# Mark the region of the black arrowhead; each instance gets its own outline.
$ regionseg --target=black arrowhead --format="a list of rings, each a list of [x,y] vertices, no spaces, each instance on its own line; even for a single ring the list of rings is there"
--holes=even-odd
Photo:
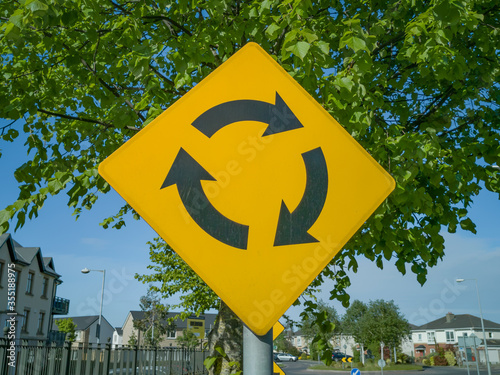
[[[275,105],[270,105],[269,108],[270,113],[269,116],[269,125],[263,135],[264,136],[283,132],[300,128],[304,127],[288,106],[283,100],[280,95],[276,91]]]
[[[215,180],[202,166],[183,149],[181,148],[172,165],[160,189],[176,184],[179,195],[186,209],[195,222],[207,233],[218,240],[228,245],[241,249],[246,249],[248,240],[248,226],[237,223],[224,216],[211,204],[202,187],[201,180]]]
[[[269,135],[296,129],[303,126],[277,92],[274,104],[255,100],[238,100],[222,103],[206,111],[193,121],[192,125],[204,134],[209,138],[219,130],[226,126],[235,122],[244,121],[256,121],[265,123],[269,125],[263,135]]]
[[[191,186],[199,184],[200,180],[211,180],[215,181],[216,179],[209,174],[203,167],[182,148],[181,147],[160,189],[176,184],[184,187]]]
[[[328,172],[325,159],[321,148],[317,148],[302,154],[306,169],[306,186],[304,194],[297,208],[292,213],[282,201],[275,239],[274,246],[278,246],[317,242],[319,241],[307,232],[315,223],[322,211],[326,199],[328,188]]]

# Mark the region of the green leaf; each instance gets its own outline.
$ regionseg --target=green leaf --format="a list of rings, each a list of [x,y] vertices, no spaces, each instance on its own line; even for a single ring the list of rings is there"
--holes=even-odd
[[[346,36],[348,37],[343,37],[340,41],[340,43],[341,47],[347,45],[348,47],[356,52],[360,50],[364,50],[368,52],[369,52],[369,50],[366,44],[365,40],[362,39],[358,37],[350,35]]]
[[[286,49],[291,52],[302,60],[304,60],[304,59],[308,52],[310,48],[310,44],[301,40],[294,45]]]

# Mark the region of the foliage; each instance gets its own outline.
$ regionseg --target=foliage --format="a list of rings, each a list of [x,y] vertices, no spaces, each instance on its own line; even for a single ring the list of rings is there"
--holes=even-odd
[[[189,349],[194,348],[199,345],[200,342],[196,335],[190,330],[188,329],[183,329],[183,333],[182,336],[178,337],[177,340],[178,344],[182,347],[189,348]]]
[[[302,333],[305,337],[313,338],[310,345],[311,354],[315,359],[319,353],[321,358],[326,364],[330,364],[332,360],[332,350],[331,341],[335,336],[341,332],[340,319],[334,307],[328,305],[322,301],[315,303],[308,301],[305,303],[306,307],[301,314],[301,325],[300,325]]]
[[[12,222],[16,229],[38,214],[48,196],[65,193],[77,218],[111,188],[96,172],[99,163],[199,82],[249,40],[259,43],[396,179],[396,189],[310,287],[317,288],[328,278],[336,281],[330,297],[349,305],[347,269],[356,272],[360,255],[383,267],[385,259],[394,263],[403,275],[409,268],[423,285],[428,269],[444,256],[443,228],[454,234],[458,228],[475,233],[475,226],[467,212],[482,187],[500,193],[500,174],[491,166],[500,164],[499,105],[499,6],[496,0],[363,1],[291,0],[245,1],[213,0],[202,2],[157,0],[153,1],[107,2],[71,0],[0,1],[0,112],[2,141],[22,141],[30,159],[14,172],[20,188],[19,198],[0,213],[0,232],[6,232]],[[153,259],[159,261],[155,280],[185,292],[184,305],[196,313],[218,304],[213,294],[201,297],[208,288],[190,273],[184,285],[184,274],[172,272],[181,261],[170,255]],[[117,213],[103,220],[102,226],[120,228],[130,216],[139,217],[126,203]],[[158,275],[164,267],[175,277],[169,280]],[[191,291],[201,300],[188,297]]]
[[[59,331],[62,332],[66,333],[66,341],[74,342],[76,338],[76,331],[77,325],[73,322],[72,318],[66,318],[64,319],[57,319],[56,318],[55,323],[57,326]]]
[[[275,349],[279,352],[288,353],[297,357],[301,354],[298,350],[290,341],[286,336],[287,334],[287,330],[285,330],[273,341],[273,345],[275,345],[277,349]]]
[[[131,346],[135,346],[138,345],[138,340],[135,331],[133,331],[128,340],[127,344]]]
[[[202,280],[177,254],[167,243],[160,238],[155,238],[152,242],[148,242],[150,250],[150,259],[152,263],[147,268],[153,272],[147,275],[136,275],[135,277],[140,281],[144,283],[161,285],[158,287],[150,284],[150,289],[161,294],[163,298],[167,299],[174,296],[180,296],[180,303],[174,306],[187,313],[181,314],[181,318],[185,318],[191,314],[198,315],[209,309],[218,309],[219,305],[219,300],[217,296]]]
[[[444,354],[444,356],[446,360],[448,365],[450,366],[454,366],[458,363],[457,362],[455,355],[452,351],[446,351]]]
[[[376,300],[369,303],[366,311],[359,321],[360,331],[365,342],[370,344],[383,343],[387,346],[397,345],[410,334],[410,328],[408,322],[400,312],[398,308],[393,301]]]
[[[358,300],[354,300],[346,311],[342,318],[342,322],[343,332],[346,334],[352,335],[357,343],[361,343],[368,344],[366,332],[362,330],[363,326],[361,322],[368,308],[365,303]]]
[[[162,338],[167,332],[168,330],[173,328],[172,324],[167,319],[169,306],[161,304],[158,293],[150,289],[149,289],[146,296],[141,296],[139,305],[144,314],[144,318],[139,320],[134,320],[133,327],[143,332],[144,332],[144,344],[150,346],[157,346],[161,342]]]

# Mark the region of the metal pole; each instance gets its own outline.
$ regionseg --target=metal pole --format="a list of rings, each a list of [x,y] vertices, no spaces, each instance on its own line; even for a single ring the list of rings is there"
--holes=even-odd
[[[465,353],[465,358],[466,362],[467,370],[468,375],[470,375],[470,371],[468,359],[467,347],[468,346],[464,345]]]
[[[384,355],[383,351],[384,345],[382,342],[380,346],[381,350],[381,360],[384,361]],[[381,375],[383,375],[383,367],[385,366],[381,366]]]
[[[104,291],[105,279],[105,270],[102,270],[103,274],[102,287],[101,295],[100,308],[99,318],[98,325],[98,334],[97,341],[98,345],[100,343],[101,329],[102,318],[103,300]]]
[[[477,374],[480,375],[479,364],[479,357],[476,342],[476,338],[475,336],[473,341],[474,345],[475,361],[476,364]]]
[[[246,375],[273,375],[273,357],[272,359],[273,346],[272,329],[266,334],[262,336],[256,336],[245,324],[243,327],[243,373]]]
[[[474,279],[476,284],[476,289],[477,293],[478,301],[480,316],[482,331],[484,339],[485,358],[487,366],[488,374],[489,375],[491,375],[491,369],[489,359],[487,341],[484,325],[484,324],[481,305],[480,300],[478,285],[477,279]]]

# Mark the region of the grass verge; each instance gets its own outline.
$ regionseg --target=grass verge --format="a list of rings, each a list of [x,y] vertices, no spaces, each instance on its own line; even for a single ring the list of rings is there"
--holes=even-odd
[[[420,365],[402,364],[394,364],[396,365],[385,366],[383,371],[392,371],[417,370],[421,370],[424,368]],[[317,365],[313,365],[308,368],[310,369],[319,370],[342,371],[351,372],[351,366],[346,366],[343,370],[341,366],[335,365],[331,366],[327,366],[323,364],[319,364]],[[376,365],[369,365],[371,364],[358,368],[362,371],[380,371],[380,367]],[[357,368],[354,364],[352,368]]]

